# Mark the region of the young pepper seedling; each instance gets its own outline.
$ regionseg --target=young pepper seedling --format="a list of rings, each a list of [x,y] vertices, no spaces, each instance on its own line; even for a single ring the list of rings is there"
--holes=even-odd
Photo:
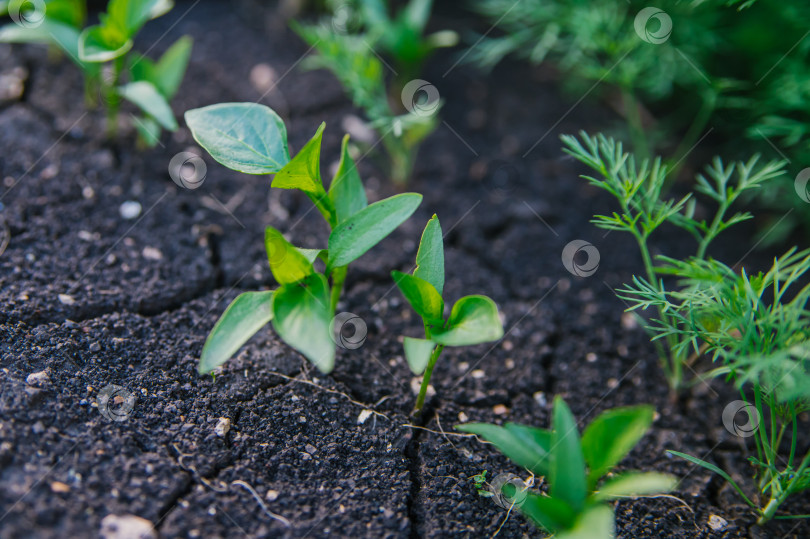
[[[433,215],[427,224],[422,236],[416,258],[416,268],[411,275],[393,270],[392,277],[407,301],[424,321],[425,339],[404,337],[404,349],[407,362],[414,374],[424,374],[420,390],[413,413],[417,414],[421,411],[434,367],[445,346],[465,346],[498,340],[504,335],[496,304],[488,297],[480,295],[464,296],[455,303],[448,318],[444,319],[444,302],[442,295],[445,279],[443,241],[441,227],[437,216]]]
[[[644,405],[611,409],[601,414],[589,424],[580,438],[576,422],[569,408],[562,398],[558,396],[554,400],[551,431],[514,423],[503,426],[484,423],[471,423],[456,426],[458,430],[475,434],[494,444],[503,454],[538,477],[545,477],[549,485],[549,495],[529,493],[520,504],[520,511],[538,525],[560,539],[570,539],[586,537],[593,539],[607,539],[615,536],[615,519],[613,510],[608,501],[630,496],[641,496],[665,493],[674,488],[677,479],[669,475],[652,472],[625,472],[603,481],[605,477],[634,447],[652,424],[654,411],[652,407]]]
[[[185,117],[195,139],[215,160],[231,169],[250,174],[274,174],[271,187],[300,190],[308,196],[331,229],[326,249],[305,249],[294,247],[276,228],[268,227],[265,234],[265,245],[271,272],[280,286],[274,291],[247,292],[238,296],[225,311],[209,335],[201,355],[199,372],[207,373],[224,363],[259,329],[270,321],[281,338],[326,374],[334,368],[335,348],[331,326],[349,265],[388,235],[410,216],[420,204],[422,196],[415,193],[402,193],[369,205],[355,164],[348,152],[348,134],[343,140],[340,164],[328,190],[324,190],[320,169],[320,153],[325,122],[310,140],[292,159],[289,153],[286,128],[281,118],[269,107],[252,103],[224,103],[187,111]],[[321,259],[325,268],[323,272],[315,270],[314,262]]]

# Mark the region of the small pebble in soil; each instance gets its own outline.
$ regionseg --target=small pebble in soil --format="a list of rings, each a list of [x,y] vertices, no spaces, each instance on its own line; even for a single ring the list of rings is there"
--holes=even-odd
[[[493,406],[493,413],[497,415],[504,415],[508,414],[509,410],[505,405],[501,404],[496,404],[498,405]]]
[[[58,481],[55,481],[50,484],[51,491],[55,493],[67,493],[70,491],[70,487],[66,484]]]
[[[590,363],[592,363],[596,361],[597,360],[597,356],[595,353],[591,352],[590,352],[586,354],[586,361]]]
[[[142,251],[142,255],[145,259],[150,260],[162,260],[163,256],[162,252],[158,248],[147,246]]]
[[[141,204],[136,201],[125,201],[120,205],[119,210],[120,216],[124,219],[130,220],[137,218],[141,214],[142,208]]]
[[[264,498],[268,501],[275,501],[279,496],[279,492],[275,490],[269,489],[271,490],[268,490]]]
[[[713,531],[717,531],[722,529],[726,527],[728,523],[725,519],[717,515],[712,514],[709,518],[708,525]]]
[[[533,397],[539,406],[545,408],[547,405],[547,399],[544,392],[540,391],[533,393]]]
[[[468,421],[470,419],[469,418],[466,413],[462,412],[459,412],[458,416],[459,422],[464,423]]]
[[[476,369],[471,372],[471,376],[476,379],[480,379],[485,377],[485,373],[484,371],[480,369]]]
[[[132,515],[124,515],[120,516],[113,514],[109,514],[102,520],[100,534],[101,539],[157,539],[157,535],[151,522],[143,518]]]
[[[360,412],[360,413],[357,419],[357,424],[362,424],[372,415],[372,411],[370,410],[365,409]]]
[[[621,324],[623,328],[629,330],[635,330],[638,326],[637,316],[633,313],[624,313],[621,318]]]
[[[416,377],[412,379],[410,385],[412,391],[414,395],[418,395],[420,391],[422,381],[422,377]],[[429,384],[425,395],[429,398],[436,394],[435,388]]]
[[[220,417],[215,427],[215,432],[218,437],[225,437],[230,429],[231,422],[229,418]]]
[[[28,70],[21,66],[16,66],[11,69],[3,71],[0,75],[0,103],[4,104],[10,102],[16,101],[23,97],[25,82],[28,77]]]
[[[28,375],[26,379],[26,384],[34,386],[42,386],[46,385],[50,382],[49,375],[47,370],[42,370],[44,371],[35,372]]]
[[[65,305],[74,305],[76,301],[75,300],[72,295],[64,294],[60,294],[59,293],[58,298],[61,303]]]
[[[273,67],[266,63],[259,63],[252,68],[249,76],[251,84],[254,88],[257,91],[264,95],[272,91],[277,83],[277,74]]]

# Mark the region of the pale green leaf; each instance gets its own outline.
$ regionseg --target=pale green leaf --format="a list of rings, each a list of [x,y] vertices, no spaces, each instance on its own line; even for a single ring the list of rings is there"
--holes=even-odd
[[[154,85],[145,81],[138,81],[132,82],[118,88],[118,93],[124,98],[138,106],[141,110],[153,118],[164,128],[170,131],[177,130],[177,124],[173,113],[167,101]]]
[[[285,125],[279,116],[269,107],[253,103],[222,103],[187,111],[184,117],[196,141],[218,162],[232,169],[251,174],[269,174],[279,172],[290,160]]]
[[[610,506],[602,504],[597,504],[587,508],[580,515],[572,528],[560,531],[555,535],[555,539],[615,539],[615,519],[613,511]]]
[[[392,276],[397,286],[413,309],[424,319],[433,323],[442,322],[443,317],[444,303],[441,297],[432,284],[416,276],[396,271],[392,271]]]
[[[432,284],[440,295],[443,293],[443,289],[445,277],[443,241],[442,230],[437,216],[434,214],[427,224],[422,234],[416,259],[417,267],[412,274],[419,277]]]
[[[330,333],[331,312],[329,306],[329,289],[325,277],[317,273],[313,273],[300,282],[281,286],[276,292],[272,300],[273,325],[276,331],[285,342],[303,355],[323,373],[331,372],[334,366],[335,346]]]
[[[328,194],[336,210],[338,223],[341,223],[368,205],[367,199],[363,185],[355,164],[348,151],[349,134],[343,137],[341,153],[341,159],[336,173],[330,185]]]
[[[503,335],[503,327],[499,317],[497,307],[491,299],[485,296],[472,295],[463,297],[456,302],[451,311],[445,329],[437,329],[430,335],[435,342],[448,346],[464,346],[499,340]]]
[[[528,494],[523,502],[520,506],[521,513],[549,532],[553,533],[562,530],[570,528],[575,521],[576,515],[572,508],[564,501],[543,495]]]
[[[86,62],[107,62],[126,54],[133,46],[132,40],[123,35],[117,28],[105,25],[95,25],[87,28],[82,31],[79,37],[78,46],[78,56],[81,61]]]
[[[304,254],[286,240],[280,232],[272,227],[267,227],[265,233],[265,245],[271,272],[278,283],[284,285],[298,282],[314,272],[312,264]]]
[[[457,430],[474,433],[492,443],[506,456],[519,465],[527,469],[539,477],[548,475],[550,465],[551,431],[513,423],[508,423],[503,427],[485,423],[471,423],[456,426]]]
[[[413,193],[402,193],[372,204],[361,210],[336,227],[331,233],[329,239],[329,268],[344,266],[358,258],[388,235],[410,216],[421,203],[422,195]]]
[[[286,189],[297,189],[315,196],[321,196],[325,194],[320,173],[320,153],[323,133],[326,123],[322,123],[313,137],[307,143],[273,178],[271,187]]]
[[[661,494],[669,492],[677,486],[677,479],[670,475],[652,472],[647,473],[635,472],[629,472],[610,479],[603,484],[593,496],[594,499],[600,501],[623,497],[645,496]]]
[[[272,319],[271,302],[274,291],[263,291],[259,292],[245,292],[236,297],[221,316],[208,336],[200,357],[199,372],[203,374],[208,373],[225,362],[262,327]]]
[[[590,471],[588,478],[589,488],[593,489],[600,478],[608,472],[626,456],[638,442],[652,424],[654,410],[652,406],[643,405],[638,406],[615,408],[602,413],[593,420],[585,429],[582,436],[582,450]]]
[[[408,337],[404,337],[403,345],[407,362],[413,373],[420,376],[425,370],[435,345],[432,341],[428,340]]]
[[[551,466],[548,480],[550,486],[549,490],[551,497],[561,499],[578,512],[583,509],[587,491],[585,468],[585,463],[576,422],[569,408],[562,398],[558,396],[554,398],[553,417],[553,424],[551,450]]]
[[[192,37],[187,36],[183,36],[176,41],[161,57],[155,64],[154,71],[154,78],[151,82],[157,86],[160,91],[167,99],[171,99],[176,93],[179,88],[185,74],[190,57],[193,43]]]

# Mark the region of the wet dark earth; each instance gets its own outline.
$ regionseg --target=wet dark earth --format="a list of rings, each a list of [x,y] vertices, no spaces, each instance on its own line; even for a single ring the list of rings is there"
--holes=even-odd
[[[85,109],[79,72],[40,47],[2,46],[0,70],[25,73],[25,92],[0,107],[0,232],[8,241],[0,260],[0,537],[95,537],[104,529],[136,529],[143,518],[163,537],[348,537],[543,536],[520,517],[477,495],[471,478],[479,472],[524,474],[490,447],[452,430],[463,421],[521,422],[547,427],[553,395],[563,395],[583,426],[599,412],[618,405],[652,403],[658,411],[654,426],[620,468],[666,471],[683,479],[672,496],[622,501],[616,505],[618,537],[808,537],[807,521],[774,521],[763,528],[722,479],[664,453],[671,448],[707,458],[741,479],[749,475],[746,447],[722,427],[721,410],[738,395],[722,383],[700,384],[676,402],[671,401],[651,343],[612,291],[642,267],[630,241],[617,233],[607,234],[588,223],[592,213],[609,211],[611,202],[576,177],[582,170],[561,153],[558,134],[603,129],[615,119],[607,106],[559,94],[553,72],[506,64],[487,76],[456,64],[456,52],[436,57],[425,75],[443,94],[443,124],[424,147],[410,189],[425,194],[417,214],[351,268],[340,310],[358,314],[369,330],[362,348],[339,351],[335,372],[324,377],[265,328],[214,377],[197,375],[197,359],[209,329],[238,292],[273,287],[262,242],[264,226],[273,225],[307,248],[325,244],[327,233],[303,196],[269,189],[269,179],[230,172],[206,156],[208,175],[199,190],[183,190],[168,177],[168,161],[180,151],[199,151],[185,126],[152,150],[136,152],[127,114],[116,144],[104,141],[102,113]],[[303,72],[296,66],[307,48],[267,12],[247,3],[180,2],[172,13],[147,25],[139,48],[162,52],[179,34],[192,34],[196,43],[189,71],[173,107],[179,117],[187,109],[223,101],[259,101],[276,109],[286,119],[292,148],[298,149],[325,120],[323,169],[337,161],[344,117],[355,114],[338,84],[325,72]],[[401,335],[419,336],[421,324],[393,287],[389,271],[410,269],[423,225],[435,211],[447,233],[447,299],[482,292],[498,302],[507,333],[498,344],[446,350],[432,378],[435,391],[419,424],[409,418],[416,383],[403,358]],[[574,277],[561,264],[561,249],[573,239],[586,239],[600,250],[600,267],[591,278]],[[370,159],[359,164],[371,201],[397,192]],[[749,250],[751,230],[743,228],[723,248],[738,259]],[[689,247],[679,235],[661,237],[668,252]],[[787,512],[808,512],[806,495],[785,506]]]

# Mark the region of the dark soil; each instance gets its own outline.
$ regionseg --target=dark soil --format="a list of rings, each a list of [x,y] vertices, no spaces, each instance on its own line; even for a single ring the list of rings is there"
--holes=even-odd
[[[335,372],[323,377],[266,328],[214,377],[199,377],[196,362],[207,333],[230,300],[242,291],[273,286],[262,243],[263,228],[270,224],[290,233],[296,243],[313,248],[326,242],[326,233],[304,197],[269,189],[267,178],[235,174],[207,158],[208,176],[200,190],[182,191],[167,176],[168,160],[195,144],[184,127],[152,151],[135,152],[133,131],[125,125],[115,145],[104,141],[100,112],[85,112],[79,73],[66,61],[53,61],[41,47],[1,47],[2,69],[23,66],[29,74],[23,98],[0,109],[1,226],[11,235],[0,264],[0,537],[97,537],[104,516],[131,514],[148,519],[164,537],[398,537],[493,536],[542,536],[518,516],[477,495],[470,478],[481,471],[522,473],[490,447],[452,432],[461,421],[515,421],[547,427],[553,395],[564,396],[583,426],[604,408],[652,402],[659,414],[652,430],[620,467],[670,472],[684,479],[672,497],[623,501],[616,506],[619,537],[808,537],[808,521],[775,521],[762,528],[720,478],[664,453],[671,448],[702,456],[747,478],[746,449],[721,427],[721,410],[739,395],[720,383],[700,386],[673,405],[646,334],[622,317],[623,304],[611,292],[641,267],[629,238],[593,228],[589,216],[609,209],[611,202],[576,177],[581,170],[560,152],[559,134],[608,127],[614,116],[605,106],[560,95],[552,73],[508,64],[485,77],[465,67],[455,67],[453,54],[436,57],[426,75],[445,97],[444,124],[424,147],[411,189],[426,196],[416,215],[351,269],[341,310],[358,313],[370,331],[362,349],[340,352]],[[293,148],[299,148],[325,119],[324,166],[338,158],[342,118],[354,112],[329,74],[295,69],[306,48],[268,13],[248,3],[180,2],[171,14],[148,24],[139,46],[156,54],[182,33],[194,35],[195,48],[189,72],[173,105],[176,112],[217,102],[258,100],[277,109],[286,119]],[[410,268],[423,224],[436,211],[447,234],[447,298],[482,292],[496,299],[509,332],[499,344],[447,350],[434,374],[435,393],[419,425],[409,424],[413,378],[403,358],[400,335],[418,336],[421,325],[392,286],[389,271]],[[578,237],[593,242],[602,254],[599,272],[585,280],[568,274],[559,260],[563,245]],[[134,409],[123,422],[108,421],[99,411],[99,391],[112,383],[134,395]],[[395,193],[380,171],[364,161],[360,166],[372,201]],[[271,65],[279,85],[265,96],[249,82],[252,68],[261,63]],[[750,230],[744,229],[723,245],[723,254],[736,260],[750,250]],[[663,236],[660,244],[668,253],[689,247],[679,235]],[[139,202],[143,210],[134,219],[123,219],[119,208],[127,201]],[[806,514],[807,497],[798,496],[784,510]],[[715,532],[706,523],[713,514],[729,522]],[[228,434],[215,433],[220,417],[231,420]],[[44,371],[48,378],[26,382],[29,375]],[[268,512],[287,518],[289,528]]]

